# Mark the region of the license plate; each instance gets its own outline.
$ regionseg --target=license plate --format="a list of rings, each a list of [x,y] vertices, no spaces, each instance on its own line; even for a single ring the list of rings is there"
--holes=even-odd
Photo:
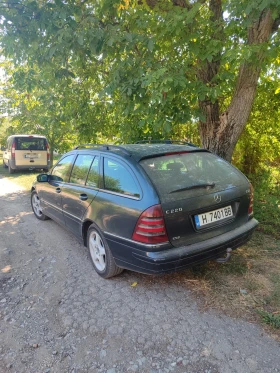
[[[233,216],[232,208],[231,206],[227,206],[222,208],[205,213],[197,215],[194,216],[195,220],[196,227],[199,228],[206,225],[219,221],[226,219]]]
[[[38,155],[36,154],[25,154],[24,157],[27,158],[32,158],[33,159],[38,158]]]

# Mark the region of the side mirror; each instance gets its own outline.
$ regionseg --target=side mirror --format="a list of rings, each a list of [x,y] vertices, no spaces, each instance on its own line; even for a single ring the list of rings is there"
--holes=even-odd
[[[37,181],[40,182],[45,182],[49,181],[49,175],[47,174],[39,174],[37,177]]]

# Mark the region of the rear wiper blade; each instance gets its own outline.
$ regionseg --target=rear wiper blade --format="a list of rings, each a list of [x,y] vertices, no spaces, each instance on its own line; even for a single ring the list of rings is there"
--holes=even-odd
[[[182,191],[194,189],[201,188],[209,188],[209,187],[213,188],[215,185],[214,181],[213,183],[194,184],[186,187],[177,189],[170,192],[169,193],[169,194]]]

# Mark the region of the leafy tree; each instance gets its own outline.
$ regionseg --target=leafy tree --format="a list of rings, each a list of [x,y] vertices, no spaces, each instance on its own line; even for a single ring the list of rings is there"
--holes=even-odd
[[[53,153],[56,148],[61,151],[70,149],[68,142],[75,140],[75,132],[73,124],[73,114],[70,109],[66,110],[67,106],[71,106],[73,99],[69,94],[70,91],[63,90],[63,84],[55,84],[54,80],[47,76],[46,71],[42,74],[35,66],[31,69],[25,66],[14,68],[9,64],[9,69],[6,71],[13,72],[4,91],[6,99],[5,106],[8,113],[12,114],[12,122],[10,127],[6,133],[7,136],[12,133],[22,133],[41,134],[47,136],[51,150],[51,163],[53,163]]]
[[[280,98],[280,90],[277,73],[276,76],[263,77],[252,110],[248,123],[238,142],[234,155],[234,161],[242,171],[248,175],[254,175],[270,166],[275,166],[279,165],[280,159],[280,128],[279,124],[280,112],[279,102]]]
[[[277,61],[280,15],[280,0],[192,0],[98,0],[85,2],[76,0],[60,1],[9,0],[2,3],[1,44],[5,55],[19,65],[25,64],[32,69],[34,64],[42,71],[52,71],[53,77],[62,74],[66,80],[81,81],[81,88],[88,97],[85,101],[87,109],[82,111],[82,105],[75,105],[79,119],[78,132],[85,138],[94,138],[100,129],[104,137],[113,133],[118,138],[124,140],[142,135],[176,135],[181,126],[192,128],[194,122],[198,120],[200,136],[203,146],[230,160],[235,146],[245,126],[252,107],[260,74]],[[63,110],[70,114],[67,104]]]

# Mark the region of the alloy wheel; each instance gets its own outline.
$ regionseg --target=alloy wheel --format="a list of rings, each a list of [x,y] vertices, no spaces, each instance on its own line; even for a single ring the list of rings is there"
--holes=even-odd
[[[104,245],[102,240],[100,236],[96,231],[92,231],[90,234],[89,239],[89,249],[92,260],[96,268],[101,272],[105,270],[106,266],[106,254]]]

